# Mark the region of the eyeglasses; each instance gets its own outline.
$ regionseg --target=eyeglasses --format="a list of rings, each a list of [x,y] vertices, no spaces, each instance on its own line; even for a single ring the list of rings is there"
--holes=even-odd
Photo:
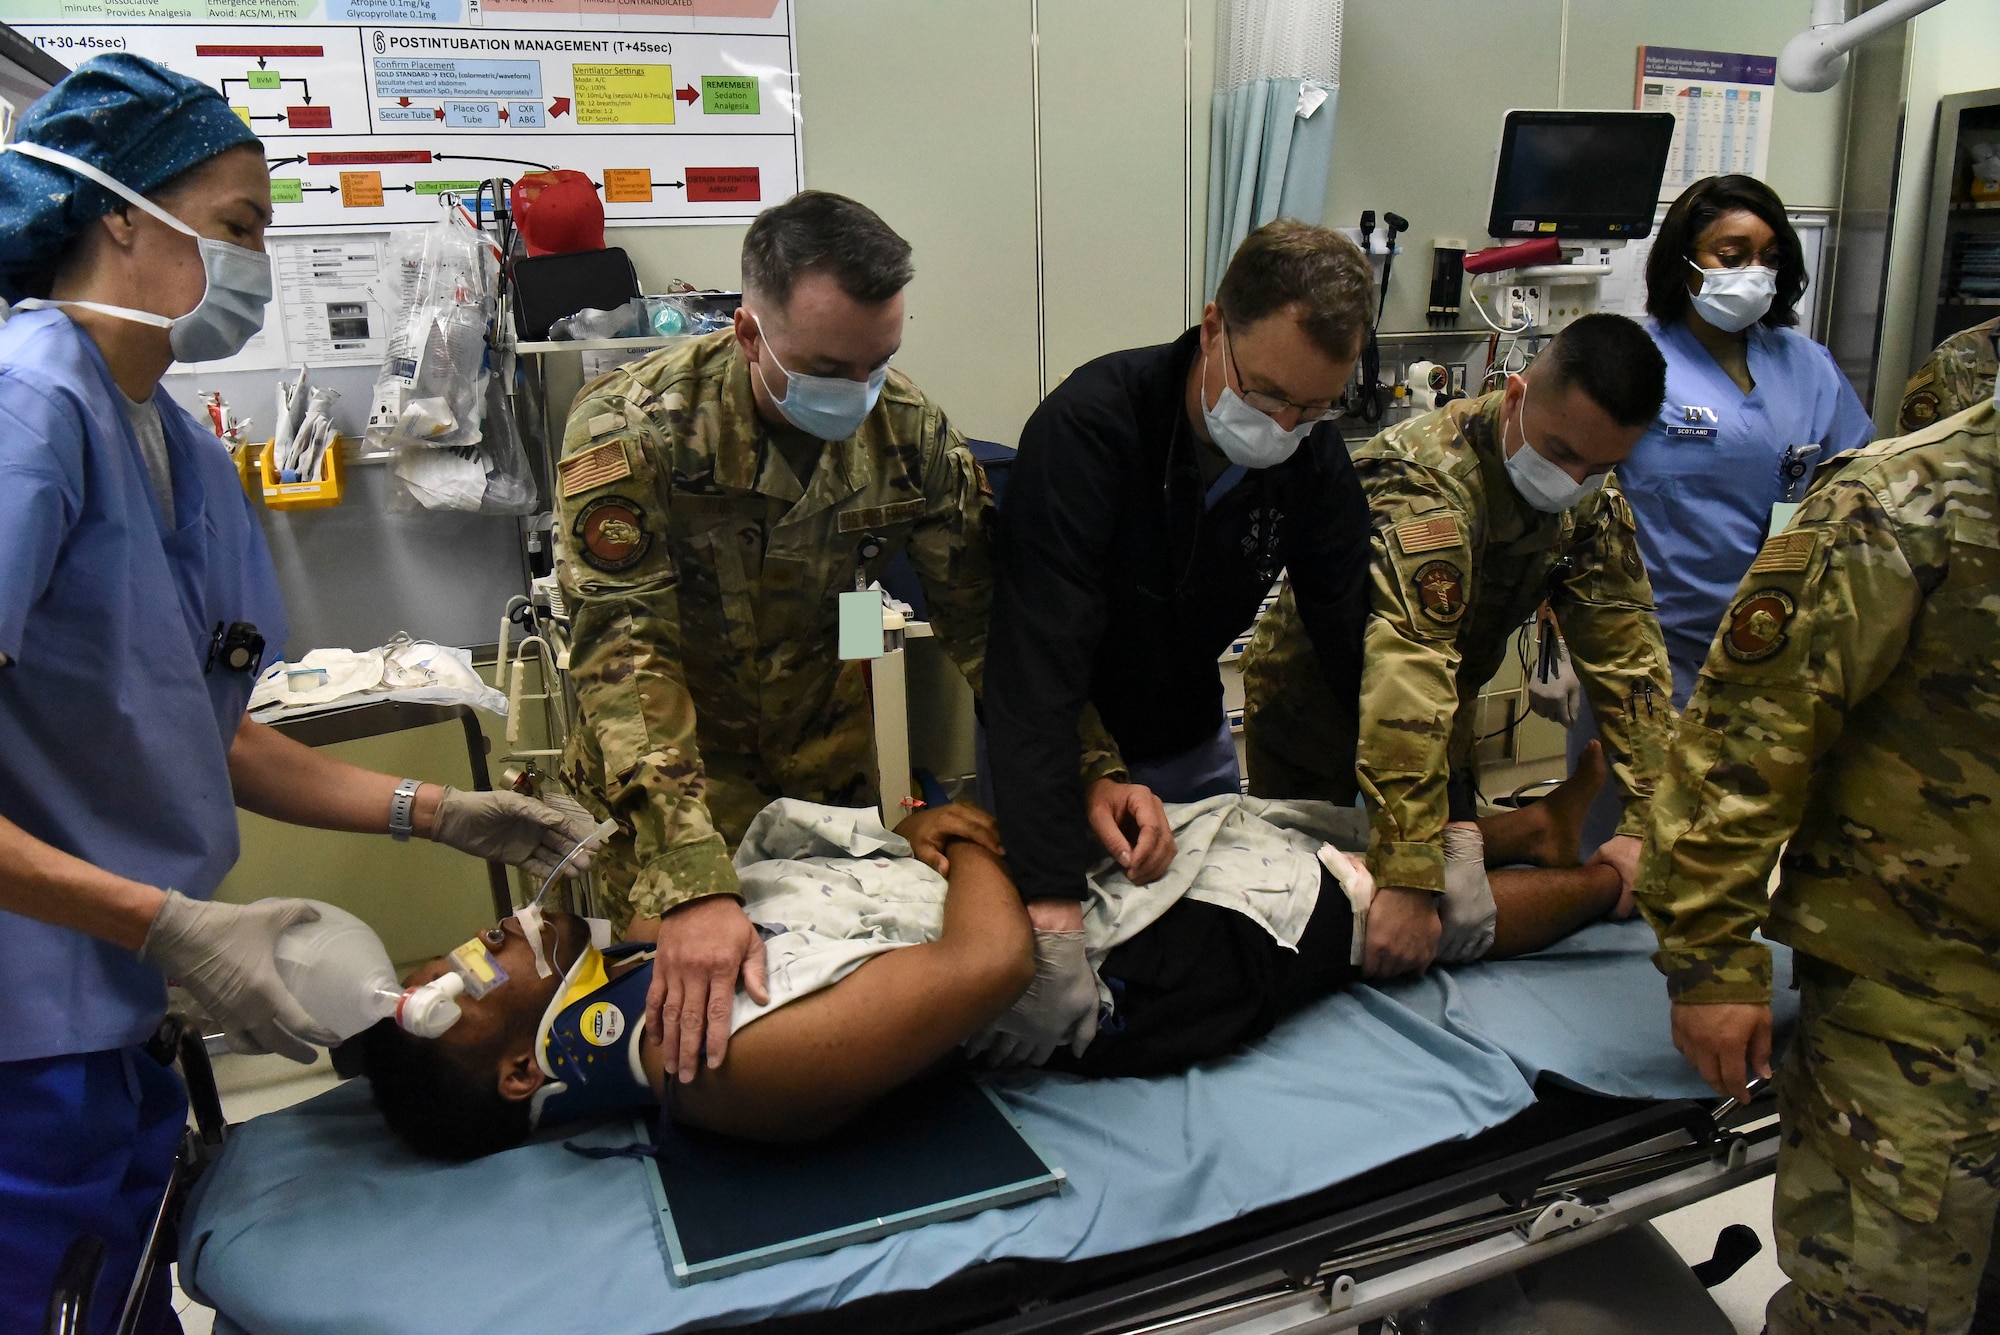
[[[1313,404],[1299,404],[1277,394],[1243,388],[1244,378],[1233,352],[1233,342],[1225,322],[1224,327],[1225,355],[1237,381],[1238,393],[1245,403],[1268,416],[1274,416],[1289,409],[1297,413],[1300,423],[1313,423],[1325,420],[1335,420],[1344,414],[1345,408],[1337,403]]]

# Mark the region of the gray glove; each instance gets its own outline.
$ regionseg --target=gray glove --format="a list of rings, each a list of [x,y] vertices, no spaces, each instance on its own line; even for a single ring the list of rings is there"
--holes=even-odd
[[[966,1044],[968,1055],[985,1058],[990,1065],[1043,1065],[1060,1045],[1068,1045],[1073,1056],[1080,1056],[1097,1034],[1099,998],[1097,978],[1086,957],[1083,931],[1055,932],[1035,931],[1035,975],[1023,995],[987,1029]]]
[[[1459,964],[1483,958],[1495,939],[1496,909],[1484,861],[1483,840],[1476,823],[1458,822],[1447,825],[1443,833],[1445,860],[1445,889],[1439,904],[1442,930],[1435,959],[1441,964]]]
[[[436,812],[431,839],[479,858],[521,866],[537,883],[552,873],[560,861],[594,830],[596,823],[580,805],[565,797],[553,797],[547,802],[505,791],[463,792],[447,786]],[[592,853],[586,852],[568,865],[567,874],[574,876],[589,867]]]
[[[332,1047],[340,1037],[314,1021],[280,979],[275,958],[277,938],[292,925],[318,920],[318,913],[307,900],[269,899],[246,905],[196,901],[170,889],[139,952],[187,990],[226,1034],[232,1050],[245,1053],[274,1052],[304,1064],[315,1060],[312,1044]]]
[[[1545,682],[1537,668],[1528,674],[1529,707],[1532,713],[1567,727],[1574,725],[1580,713],[1582,689],[1565,643],[1557,638],[1553,669]]]

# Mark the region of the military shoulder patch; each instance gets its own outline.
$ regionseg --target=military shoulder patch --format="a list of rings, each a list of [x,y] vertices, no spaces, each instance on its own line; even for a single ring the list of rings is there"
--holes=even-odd
[[[1797,609],[1790,595],[1781,590],[1768,588],[1759,590],[1740,600],[1731,610],[1723,636],[1723,645],[1728,655],[1739,662],[1752,663],[1772,657],[1781,651],[1788,641],[1787,627]]]
[[[1396,526],[1394,531],[1399,548],[1406,555],[1411,556],[1456,546],[1461,542],[1459,525],[1452,515],[1446,514],[1423,519],[1410,520]]]
[[[1936,370],[1932,365],[1927,364],[1911,377],[1906,386],[1906,393],[1917,390],[1933,382],[1936,378]]]
[[[1818,543],[1818,533],[1809,531],[1792,530],[1768,539],[1749,568],[1749,573],[1795,573],[1807,570]]]
[[[1906,431],[1920,430],[1932,424],[1938,419],[1940,404],[1937,394],[1928,390],[1907,393],[1902,405],[1900,423]]]
[[[623,497],[612,496],[597,499],[584,506],[571,527],[581,558],[593,568],[606,573],[619,573],[635,566],[646,556],[654,536],[646,530],[644,510],[636,503]]]
[[[620,414],[607,412],[594,415],[589,419],[587,426],[590,436],[594,438],[616,429],[625,424],[625,420]]]
[[[922,517],[928,504],[922,497],[909,500],[881,506],[855,509],[843,512],[837,518],[837,532],[847,534],[898,523],[911,522]]]
[[[613,440],[572,455],[558,464],[562,498],[568,499],[586,491],[631,477],[631,465],[622,440]]]
[[[1463,574],[1454,563],[1443,560],[1434,560],[1424,564],[1415,573],[1413,581],[1419,605],[1432,620],[1445,624],[1456,623],[1463,615],[1466,607]]]

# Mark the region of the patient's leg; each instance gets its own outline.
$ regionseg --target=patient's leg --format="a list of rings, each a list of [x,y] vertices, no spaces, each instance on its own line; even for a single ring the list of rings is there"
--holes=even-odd
[[[1593,741],[1580,756],[1575,771],[1548,795],[1512,812],[1480,818],[1479,824],[1488,866],[1528,865],[1551,868],[1575,867],[1583,823],[1594,798],[1609,775],[1601,744]]]
[[[1528,953],[1545,947],[1609,913],[1618,903],[1622,887],[1616,869],[1603,863],[1579,867],[1496,870],[1488,874],[1496,908],[1495,939],[1486,959],[1500,959]]]
[[[877,955],[834,985],[763,1016],[733,1035],[724,1064],[671,1091],[674,1116],[687,1124],[754,1139],[803,1140],[830,1131],[885,1093],[918,1075],[988,1024],[1017,999],[1034,975],[1032,932],[1017,891],[999,862],[984,850],[962,839],[949,846],[950,872],[940,940]]]

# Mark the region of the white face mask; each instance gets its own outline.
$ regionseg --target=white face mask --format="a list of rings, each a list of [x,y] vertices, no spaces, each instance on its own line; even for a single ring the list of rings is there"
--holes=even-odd
[[[1537,511],[1554,514],[1568,510],[1591,493],[1602,487],[1606,474],[1593,474],[1580,484],[1564,470],[1532,446],[1525,434],[1525,381],[1524,390],[1517,407],[1516,424],[1522,444],[1505,460],[1508,476],[1518,493]]]
[[[1702,288],[1690,298],[1703,319],[1712,326],[1725,332],[1738,332],[1761,320],[1774,302],[1777,272],[1769,267],[1749,265],[1738,268],[1705,269],[1690,260],[1690,264],[1701,276]]]
[[[107,189],[172,228],[196,240],[204,270],[205,293],[192,311],[177,317],[88,301],[48,301],[33,298],[16,304],[19,308],[36,309],[75,306],[129,321],[169,329],[172,352],[182,362],[214,361],[233,356],[261,329],[273,286],[267,254],[198,235],[192,228],[105,173],[65,153],[28,143],[7,144],[7,149],[60,166]]]
[[[1232,464],[1258,469],[1272,467],[1288,459],[1317,422],[1301,422],[1288,431],[1267,415],[1246,403],[1228,384],[1226,378],[1214,408],[1203,406],[1204,423],[1214,443]],[[1202,379],[1205,386],[1207,361],[1204,353]]]
[[[759,364],[758,375],[782,415],[796,428],[825,441],[840,441],[851,437],[872,410],[886,381],[888,365],[877,368],[864,383],[840,377],[811,376],[790,372],[776,357],[767,338],[762,340],[764,352],[785,376],[788,385],[783,399],[774,394]]]

